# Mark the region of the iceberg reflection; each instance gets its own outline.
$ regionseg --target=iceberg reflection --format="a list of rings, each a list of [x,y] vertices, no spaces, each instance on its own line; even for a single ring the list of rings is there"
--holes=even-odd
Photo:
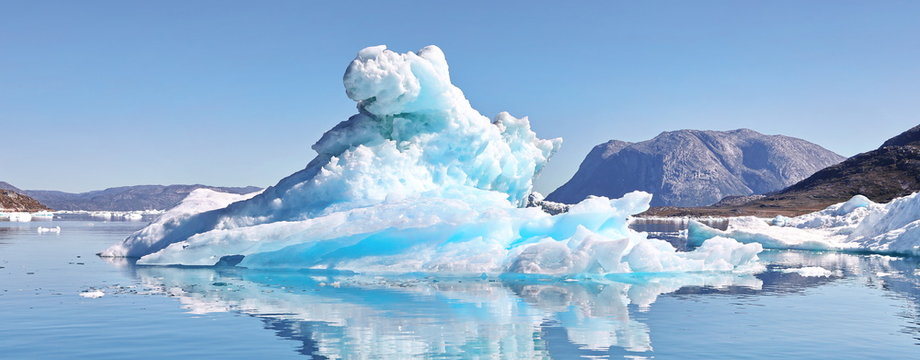
[[[300,352],[310,356],[336,358],[394,358],[447,356],[517,358],[552,358],[547,342],[560,339],[548,339],[547,326],[564,329],[563,340],[579,349],[589,351],[605,351],[612,348],[641,353],[653,350],[649,326],[630,317],[630,304],[638,311],[647,311],[659,296],[689,286],[712,288],[743,287],[750,290],[760,289],[762,282],[754,276],[725,273],[697,273],[661,276],[632,276],[588,282],[577,282],[521,277],[491,278],[395,277],[326,274],[306,271],[264,271],[236,268],[135,267],[142,283],[154,293],[176,297],[183,308],[192,313],[235,312],[261,318],[266,326],[280,336],[303,342]]]

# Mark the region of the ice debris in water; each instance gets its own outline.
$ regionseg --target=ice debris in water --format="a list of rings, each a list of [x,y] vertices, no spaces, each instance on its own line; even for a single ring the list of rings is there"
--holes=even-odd
[[[90,291],[86,291],[79,293],[79,296],[86,298],[94,298],[92,299],[104,297],[105,293],[103,291],[99,290],[88,290]]]
[[[726,231],[717,230],[698,222],[693,221],[689,224],[688,235],[689,242],[699,244],[715,236],[732,238],[744,243],[758,243],[767,248],[782,249],[833,250],[865,252],[899,255],[920,255],[920,195],[914,194],[894,199],[887,204],[878,204],[861,195],[857,195],[845,202],[832,205],[820,211],[791,218],[785,218],[781,222],[774,219],[772,223],[778,226],[772,226],[762,219],[751,217],[732,218]]]
[[[461,90],[451,83],[444,53],[435,46],[401,54],[377,45],[360,51],[343,76],[347,96],[357,103],[358,113],[327,131],[312,148],[319,154],[305,168],[258,194],[237,197],[199,190],[154,223],[101,253],[105,256],[140,257],[138,264],[213,265],[231,256],[241,260],[238,265],[253,268],[305,268],[351,270],[365,272],[535,273],[550,274],[699,271],[752,271],[760,267],[756,257],[762,246],[722,238],[709,241],[694,252],[678,252],[668,243],[628,229],[627,217],[646,210],[652,195],[638,191],[614,200],[596,196],[570,207],[567,212],[552,216],[539,208],[524,208],[534,179],[561,144],[561,139],[537,139],[527,118],[516,118],[505,112],[490,120],[473,109]]]

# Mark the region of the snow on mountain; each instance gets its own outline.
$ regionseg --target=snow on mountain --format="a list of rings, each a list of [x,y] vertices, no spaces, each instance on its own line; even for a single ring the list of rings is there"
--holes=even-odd
[[[646,191],[654,195],[652,206],[697,206],[713,204],[726,196],[760,194],[778,190],[805,178],[821,169],[842,161],[843,157],[807,141],[782,135],[765,135],[748,129],[729,131],[684,130],[665,132],[650,140],[634,143],[613,140],[595,147],[587,156],[572,179],[547,196],[547,201],[575,203],[591,195],[617,197],[634,190]]]

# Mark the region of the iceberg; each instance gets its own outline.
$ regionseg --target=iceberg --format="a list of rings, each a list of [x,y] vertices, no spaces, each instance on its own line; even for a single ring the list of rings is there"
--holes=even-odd
[[[743,243],[759,243],[766,248],[781,249],[828,250],[914,256],[920,256],[920,192],[894,199],[887,204],[878,204],[861,195],[857,195],[845,202],[832,205],[820,211],[791,218],[775,219],[769,222],[755,217],[740,217],[730,219],[728,228],[724,231],[718,230],[696,221],[691,221],[688,228],[688,239],[691,244],[701,244],[713,237],[725,237],[734,239]]]
[[[642,192],[629,193],[619,199],[591,197],[554,216],[536,207],[526,207],[535,177],[561,145],[561,139],[539,139],[531,129],[528,117],[517,118],[503,111],[491,120],[474,109],[459,88],[451,84],[446,58],[440,49],[431,45],[416,52],[398,53],[379,45],[361,50],[348,67],[343,78],[347,96],[356,102],[358,113],[330,129],[312,147],[318,155],[303,169],[259,193],[240,196],[198,190],[147,227],[99,254],[106,257],[138,257],[138,265],[237,265],[249,268],[285,268],[344,270],[368,273],[426,273],[489,274],[511,272],[555,275],[600,274],[639,272],[725,271],[748,272],[761,269],[757,256],[763,247],[724,238],[711,239],[693,252],[678,252],[668,243],[629,229],[626,219],[647,209],[652,195]]]
[[[26,212],[13,212],[7,214],[8,217],[10,222],[28,222],[32,221],[32,217],[33,218],[31,214]]]

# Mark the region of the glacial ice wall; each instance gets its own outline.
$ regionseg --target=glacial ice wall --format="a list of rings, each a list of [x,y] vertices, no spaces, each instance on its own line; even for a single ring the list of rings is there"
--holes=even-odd
[[[760,245],[744,245],[729,239],[714,239],[693,252],[678,253],[665,241],[647,239],[645,235],[627,229],[626,217],[647,210],[651,195],[639,192],[628,194],[621,199],[591,198],[573,206],[568,213],[552,216],[536,208],[521,208],[532,189],[532,182],[561,143],[561,139],[537,139],[527,118],[516,118],[504,112],[491,120],[472,108],[460,89],[451,83],[444,52],[434,46],[401,54],[377,45],[360,51],[343,76],[347,96],[357,103],[358,113],[329,130],[312,147],[318,154],[305,168],[249,199],[226,198],[222,206],[197,207],[184,203],[154,223],[101,253],[105,256],[140,257],[139,264],[213,265],[228,256],[251,268],[317,268],[377,272],[526,273],[559,274],[694,271],[735,271],[756,269]]]

